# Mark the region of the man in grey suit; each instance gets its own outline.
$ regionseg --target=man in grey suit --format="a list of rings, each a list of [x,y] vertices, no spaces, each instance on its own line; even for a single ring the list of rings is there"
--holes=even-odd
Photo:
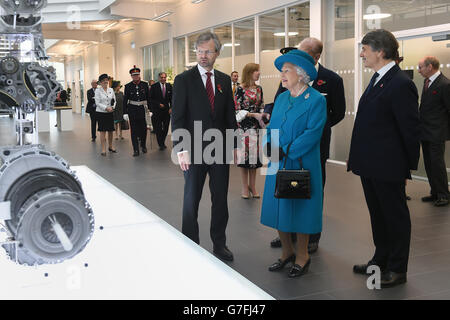
[[[449,191],[445,160],[445,141],[450,139],[450,81],[439,70],[440,64],[438,58],[429,56],[422,59],[419,63],[419,72],[425,79],[419,111],[420,116],[421,140],[423,154],[425,167],[431,189],[431,195],[423,197],[421,201],[428,202],[433,202],[434,205],[439,207],[448,205],[450,196]]]

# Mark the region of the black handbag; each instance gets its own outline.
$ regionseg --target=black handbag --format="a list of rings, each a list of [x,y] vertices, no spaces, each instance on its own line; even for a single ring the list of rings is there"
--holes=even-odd
[[[130,129],[129,124],[129,122],[125,120],[123,120],[120,122],[121,130],[128,130]]]
[[[283,169],[280,169],[277,173],[276,178],[275,195],[274,193],[275,198],[282,199],[311,199],[311,180],[310,171],[303,168],[301,158],[299,159],[300,165],[300,169],[285,170],[287,158],[292,141],[288,147],[284,162]]]

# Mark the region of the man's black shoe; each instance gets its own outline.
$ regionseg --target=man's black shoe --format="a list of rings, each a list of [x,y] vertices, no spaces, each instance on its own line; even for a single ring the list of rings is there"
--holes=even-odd
[[[388,271],[381,274],[381,288],[390,288],[407,282],[407,274],[405,273],[397,273],[390,271]]]
[[[353,270],[353,272],[359,274],[368,275],[367,271],[368,267],[374,265],[379,265],[374,261],[372,260],[367,263],[368,264],[354,265]],[[383,272],[384,267],[380,267],[380,271]]]
[[[219,258],[226,261],[232,261],[234,260],[233,253],[225,246],[226,247],[219,248],[215,248],[213,249],[213,253]]]
[[[437,200],[438,199],[434,196],[431,195],[429,196],[422,197],[422,202],[433,202]]]
[[[142,150],[143,153],[147,153],[147,148],[145,147],[143,147]]]
[[[449,204],[449,200],[446,198],[440,198],[438,199],[434,202],[434,206],[438,207],[447,206]]]
[[[134,157],[140,156],[139,155],[139,151],[134,151],[133,156]]]
[[[281,245],[281,241],[279,237],[278,237],[274,239],[273,239],[270,244],[271,247],[274,248],[279,248],[283,245]]]

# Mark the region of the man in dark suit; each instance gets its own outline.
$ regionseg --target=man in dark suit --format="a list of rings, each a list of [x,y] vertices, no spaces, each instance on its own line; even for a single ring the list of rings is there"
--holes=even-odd
[[[177,153],[180,166],[184,173],[185,180],[183,210],[182,232],[194,242],[199,243],[198,209],[206,176],[208,174],[212,202],[210,235],[214,246],[213,253],[225,261],[233,261],[233,255],[226,245],[226,237],[225,232],[228,220],[228,213],[227,198],[229,179],[229,166],[225,161],[217,160],[211,163],[203,158],[203,152],[208,145],[202,138],[193,133],[204,133],[209,129],[219,130],[224,138],[226,129],[237,129],[231,85],[231,80],[228,75],[213,69],[214,62],[220,53],[221,45],[220,41],[214,33],[206,32],[199,36],[195,45],[198,65],[176,77],[174,82],[172,112],[172,138],[174,142],[174,153]],[[189,131],[190,137],[184,137],[180,142],[178,134]],[[223,156],[229,157],[229,152],[224,151]]]
[[[125,85],[123,104],[124,119],[130,122],[131,135],[133,150],[133,157],[139,156],[139,143],[143,153],[147,153],[146,142],[147,133],[146,112],[146,106],[148,106],[150,102],[149,93],[149,86],[147,82],[141,81],[140,74],[140,69],[135,66],[129,71],[132,78],[132,81]]]
[[[353,269],[354,273],[367,274],[368,266],[375,265],[381,269],[381,288],[396,286],[406,282],[411,232],[411,221],[405,193],[405,179],[411,179],[410,170],[417,170],[419,155],[419,130],[418,97],[417,89],[413,83],[394,61],[398,56],[398,43],[393,34],[385,30],[374,30],[364,36],[360,55],[366,68],[374,69],[375,73],[368,86],[360,99],[352,135],[348,165],[348,170],[360,176],[371,220],[373,239],[375,247],[375,254],[367,264],[355,265]]]
[[[419,111],[420,115],[421,141],[425,167],[431,189],[431,195],[421,198],[425,202],[433,202],[435,206],[445,206],[449,204],[449,196],[448,180],[445,161],[445,141],[450,139],[450,81],[439,71],[440,63],[437,58],[429,56],[421,60],[418,65],[420,73],[425,79]]]
[[[150,96],[151,110],[153,113],[152,119],[159,147],[160,151],[166,149],[165,141],[167,136],[170,122],[171,105],[172,97],[172,88],[171,84],[166,82],[167,77],[166,73],[162,72],[159,75],[159,82],[153,84],[150,89]]]
[[[230,76],[231,76],[231,83],[233,95],[233,98],[237,89],[237,87],[241,84],[238,81],[239,77],[239,73],[237,71],[233,71]]]
[[[95,143],[96,137],[97,124],[96,115],[95,94],[95,89],[96,91],[98,85],[97,80],[92,80],[91,83],[92,88],[87,91],[87,100],[88,102],[86,108],[86,113],[90,114],[91,124],[91,141]]]
[[[306,52],[314,58],[318,72],[316,80],[315,79],[311,86],[325,96],[327,103],[327,121],[324,128],[321,140],[321,146],[320,146],[323,189],[324,190],[326,178],[326,164],[329,154],[332,128],[344,118],[346,107],[344,87],[342,78],[334,72],[322,66],[319,62],[323,48],[323,43],[319,40],[315,38],[306,38],[299,44],[299,49]],[[309,254],[317,251],[321,233],[310,236],[308,247]],[[271,242],[271,247],[278,247],[278,238]]]

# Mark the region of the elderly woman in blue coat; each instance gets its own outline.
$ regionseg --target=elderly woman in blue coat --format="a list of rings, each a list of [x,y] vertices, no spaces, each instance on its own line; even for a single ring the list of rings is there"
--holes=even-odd
[[[288,89],[277,98],[264,141],[267,150],[279,150],[278,155],[274,160],[276,152],[272,152],[268,172],[272,173],[266,177],[261,216],[261,224],[277,229],[282,243],[282,255],[279,260],[269,267],[270,271],[280,271],[289,263],[294,264],[287,275],[292,278],[305,274],[308,270],[311,262],[308,252],[309,235],[321,232],[322,228],[322,214],[323,200],[320,154],[320,142],[326,119],[326,99],[318,92],[307,84],[316,78],[317,74],[312,57],[304,51],[293,50],[288,53],[279,57],[275,61],[276,68],[281,71],[282,86]],[[304,168],[310,170],[311,178],[311,199],[278,199],[274,197],[277,170],[282,168],[286,159],[286,169],[300,169],[300,157]],[[297,248],[295,249],[289,233],[297,233]]]

